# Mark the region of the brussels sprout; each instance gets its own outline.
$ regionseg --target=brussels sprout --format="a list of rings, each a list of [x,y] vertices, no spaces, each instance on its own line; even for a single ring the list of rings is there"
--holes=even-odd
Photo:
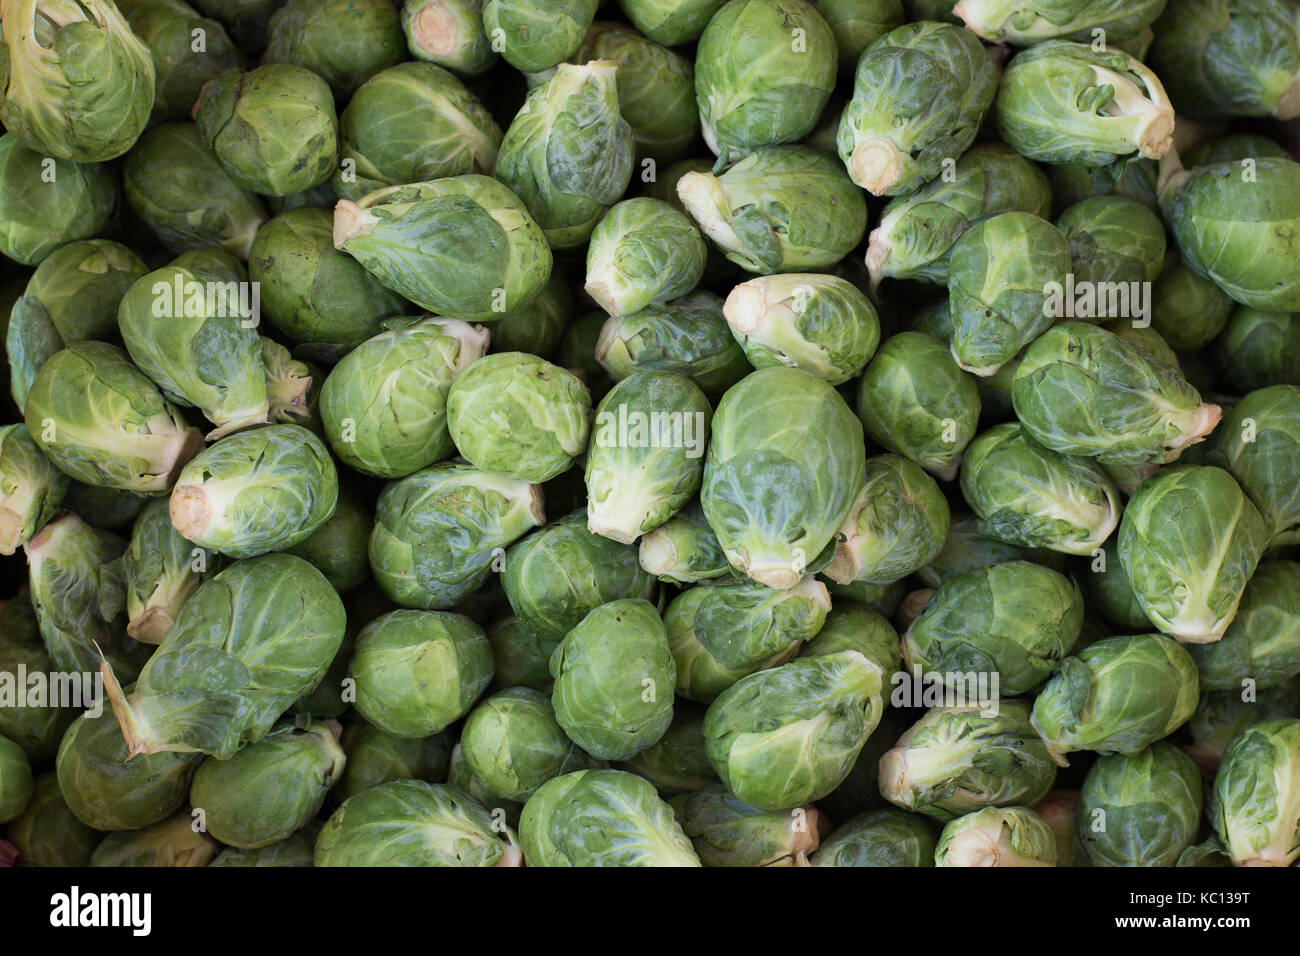
[[[1231,475],[1219,468],[1204,466],[1179,466],[1163,469],[1143,483],[1129,503],[1119,529],[1118,554],[1136,596],[1145,613],[1159,629],[1186,643],[1211,643],[1220,639],[1234,618],[1243,591],[1265,550],[1268,535],[1263,519]]]
[[[1158,209],[1157,190],[1158,164],[1154,161],[1138,155],[1099,165],[1078,164],[1050,165],[1046,171],[1053,197],[1052,208],[1058,214],[1086,199],[1101,196],[1123,196],[1134,200],[1153,210]]]
[[[1078,814],[1078,832],[1081,843],[1094,866],[1172,866],[1197,837],[1203,802],[1201,778],[1193,761],[1168,741],[1159,741],[1131,755],[1115,754],[1101,757],[1092,766],[1083,783]]]
[[[702,391],[688,379],[671,372],[637,372],[619,382],[597,406],[585,473],[589,531],[629,545],[644,533],[659,526],[694,497],[700,486],[712,410]]]
[[[1148,28],[1165,8],[1165,0],[1047,0],[961,0],[952,11],[972,32],[989,41],[1004,41],[1023,47],[1048,39],[1069,38],[1092,40],[1096,30],[1115,38],[1128,38]],[[1117,45],[1117,39],[1108,39],[1109,45]]]
[[[306,68],[270,62],[248,72],[230,69],[205,85],[194,107],[194,117],[201,137],[233,181],[242,188],[258,194],[281,197],[308,190],[328,180],[338,164],[338,124],[333,99],[326,81]]]
[[[864,51],[881,37],[902,25],[905,19],[902,0],[809,0],[831,27],[838,51],[839,72],[846,74],[852,72]]]
[[[353,256],[386,287],[434,313],[462,319],[486,319],[526,307],[540,295],[549,278],[553,259],[545,236],[519,199],[497,180],[472,174],[377,190],[356,203],[342,199],[335,210],[334,245]]]
[[[904,734],[880,760],[880,788],[885,798],[900,807],[946,822],[988,806],[1034,805],[1053,787],[1057,769],[1047,748],[1030,726],[1030,703],[1017,700],[995,701],[992,715],[977,706],[932,708]]]
[[[844,780],[866,741],[879,722],[883,708],[881,667],[853,649],[794,661],[744,677],[720,694],[710,707],[703,726],[709,759],[727,789],[742,801],[762,810],[785,810],[827,795]]]
[[[991,376],[1052,324],[1054,317],[1048,288],[1063,285],[1071,267],[1070,247],[1064,236],[1050,223],[1030,213],[1008,212],[991,217],[967,230],[953,245],[950,259],[948,285],[953,326],[952,353],[960,367],[979,376]]]
[[[418,59],[430,62],[465,76],[476,76],[490,69],[497,62],[497,54],[484,28],[482,9],[484,0],[404,0],[402,7],[402,24],[410,54]]]
[[[503,132],[475,96],[447,71],[429,63],[407,62],[388,68],[361,85],[339,117],[342,167],[332,181],[339,196],[354,201],[383,187],[472,173],[492,174]]]
[[[0,253],[23,265],[36,266],[62,245],[78,240],[89,239],[105,230],[118,205],[116,183],[108,167],[100,164],[83,164],[51,159],[24,146],[11,131],[0,136]]]
[[[223,848],[209,863],[208,867],[314,867],[314,842],[316,833],[307,828],[297,834],[259,849],[250,850],[232,847]]]
[[[708,704],[742,677],[789,661],[797,655],[802,644],[820,632],[832,604],[824,585],[808,576],[791,589],[778,590],[758,584],[724,584],[693,587],[676,596],[664,613],[664,622],[676,668],[677,693],[689,699]]]
[[[197,127],[192,123],[178,122],[159,125],[147,132],[123,163],[123,188],[131,209],[172,253],[178,253],[216,245],[246,259],[254,237],[268,216],[259,198],[239,186],[208,150]]]
[[[487,626],[486,633],[493,652],[494,670],[493,689],[508,689],[524,686],[549,694],[554,683],[549,670],[549,659],[559,640],[542,638],[521,623],[516,617],[510,616]]]
[[[194,0],[193,5],[206,15],[222,21],[241,48],[258,55],[265,49],[267,24],[272,13],[282,5],[283,0]]]
[[[1101,467],[1091,459],[1061,454],[1039,445],[1018,423],[1007,423],[990,429],[971,442],[960,470],[962,494],[980,519],[976,525],[981,533],[1011,543],[1078,555],[1090,555],[1110,537],[1120,521],[1121,506],[1117,489]]]
[[[838,152],[854,182],[875,195],[904,195],[938,176],[944,161],[960,155],[971,145],[997,91],[997,68],[979,41],[970,33],[947,24],[925,21],[906,24],[884,35],[864,52],[856,67],[853,96],[841,117],[837,140]]]
[[[866,262],[874,288],[886,278],[907,278],[946,285],[952,246],[967,230],[992,216],[1017,211],[1045,217],[1050,213],[1052,193],[1046,176],[1039,168],[1002,144],[982,143],[974,146],[958,159],[950,175],[931,180],[913,192],[892,198],[883,210],[878,226],[870,232]]]
[[[1084,748],[1102,753],[1134,754],[1167,735],[1187,721],[1197,706],[1198,684],[1196,664],[1182,645],[1163,635],[1149,634],[1101,639],[1065,660],[1035,699],[1031,721],[1055,756]]]
[[[659,526],[640,538],[639,559],[642,568],[662,581],[684,585],[693,584],[721,577],[730,572],[730,565],[724,552],[696,499]]]
[[[636,754],[623,764],[624,768],[651,782],[663,797],[695,791],[717,782],[718,778],[709,761],[703,731],[705,708],[680,698],[674,704],[673,720],[665,734],[654,744]]]
[[[315,845],[315,866],[519,866],[522,860],[512,831],[497,822],[487,810],[460,788],[417,780],[395,780],[371,787],[348,798],[326,823]]]
[[[942,550],[932,562],[919,570],[918,575],[928,586],[935,587],[954,576],[1006,561],[1027,560],[1061,571],[1065,570],[1065,560],[1059,552],[1035,550],[1018,546],[982,534],[979,530],[979,520],[970,515],[952,520],[948,537]]]
[[[1185,351],[1199,349],[1209,344],[1225,327],[1233,310],[1233,301],[1209,279],[1203,278],[1185,266],[1172,250],[1166,254],[1164,266],[1156,280],[1151,295],[1151,326],[1173,348]]]
[[[1226,466],[1258,507],[1265,523],[1271,548],[1300,542],[1300,490],[1295,477],[1300,466],[1300,386],[1277,385],[1250,392],[1230,411],[1216,440],[1215,457],[1221,456]]]
[[[894,675],[901,668],[901,648],[898,634],[883,616],[868,606],[853,600],[839,599],[826,618],[825,623],[813,638],[803,645],[798,656],[805,658],[855,650],[880,667],[883,675]]]
[[[1185,747],[1186,752],[1195,760],[1207,779],[1212,779],[1219,766],[1226,747],[1247,728],[1258,722],[1300,715],[1300,680],[1293,679],[1255,693],[1254,687],[1202,693],[1196,710],[1187,723],[1191,743]]]
[[[933,826],[921,816],[890,808],[870,811],[850,819],[822,840],[819,849],[808,859],[813,867],[925,867],[934,865],[936,840]]]
[[[1179,856],[1175,865],[1181,867],[1233,867],[1231,857],[1227,852],[1222,843],[1216,836],[1202,843],[1190,846]]]
[[[819,846],[819,831],[825,823],[821,813],[810,804],[782,811],[761,811],[736,798],[718,784],[674,797],[669,804],[704,866],[723,867],[786,867],[807,865],[807,858]]]
[[[568,738],[558,722],[550,700],[545,694],[527,687],[513,687],[487,698],[474,709],[466,720],[461,738],[463,756],[476,779],[488,790],[513,800],[525,800],[549,779],[579,769],[596,767],[597,762],[591,759]]]
[[[1136,58],[1119,48],[1096,49],[1089,44],[1053,39],[1024,49],[1010,61],[1002,78],[993,110],[1004,141],[1025,157],[1047,163],[1103,165],[1135,153],[1154,159],[1162,158],[1171,148],[1175,114],[1158,76]]]
[[[1098,295],[1103,295],[1106,284],[1117,283],[1132,286],[1138,283],[1153,283],[1160,273],[1164,260],[1166,245],[1164,226],[1157,214],[1141,202],[1121,196],[1101,196],[1086,199],[1066,209],[1057,219],[1056,226],[1069,243],[1070,267],[1077,288],[1086,283],[1095,286]]]
[[[75,514],[65,511],[48,523],[24,545],[28,566],[31,597],[43,642],[54,663],[63,671],[92,672],[98,668],[99,654],[95,647],[109,648],[124,629],[122,616],[125,600],[122,580],[112,562],[121,555],[127,544],[116,535],[90,527]]]
[[[476,466],[532,482],[543,482],[567,470],[586,447],[590,428],[590,393],[574,375],[533,355],[520,352],[495,353],[477,361],[453,381],[447,397],[447,422],[451,437],[460,453]]]
[[[1012,396],[1015,410],[1025,431],[1041,444],[1062,454],[1092,457],[1104,464],[1133,465],[1175,461],[1185,448],[1204,439],[1220,421],[1221,408],[1205,403],[1177,368],[1162,361],[1148,351],[1092,324],[1070,321],[1057,324],[1031,344],[1014,376]]]
[[[944,481],[956,478],[963,453],[976,431],[981,403],[973,378],[960,369],[942,342],[924,333],[904,332],[887,339],[865,370],[858,387],[857,412],[869,436],[886,449],[906,457]]]
[[[0,554],[11,555],[30,540],[55,514],[68,488],[68,478],[52,465],[32,439],[25,425],[16,424],[0,427]]]
[[[1238,735],[1226,749],[1214,783],[1209,816],[1236,865],[1290,867],[1300,856],[1300,843],[1296,840],[1300,827],[1300,777],[1297,773],[1297,764],[1300,760],[1300,719],[1291,718],[1264,721],[1253,725]]]
[[[700,503],[733,568],[772,588],[792,587],[832,542],[851,509],[865,470],[865,452],[860,429],[846,403],[830,386],[810,372],[778,366],[756,371],[727,392],[718,406],[705,464]]]
[[[197,763],[194,755],[162,752],[131,758],[114,714],[101,709],[94,717],[89,711],[72,722],[59,747],[56,766],[61,792],[69,808],[82,823],[102,831],[137,830],[166,820],[184,803]]]
[[[718,168],[726,167],[759,149],[800,140],[812,130],[828,100],[836,78],[838,52],[835,37],[825,19],[806,0],[736,0],[725,5],[710,21],[700,37],[696,55],[695,89],[705,141],[718,158]]]
[[[489,337],[485,329],[456,320],[423,320],[403,323],[377,335],[346,355],[332,370],[320,392],[320,414],[332,448],[343,463],[366,473],[388,478],[406,476],[447,456],[453,449],[445,415],[446,396],[454,379],[485,354]]]
[[[440,609],[450,608],[486,581],[500,550],[545,521],[539,488],[526,482],[456,463],[431,467],[386,487],[379,497],[374,528],[369,545],[370,563],[377,581],[393,601],[409,608]]]
[[[1300,221],[1300,163],[1280,158],[1263,158],[1253,164],[1248,175],[1234,162],[1162,175],[1161,205],[1183,260],[1193,272],[1212,281],[1237,302],[1265,311],[1300,311],[1300,258],[1295,255],[1291,236]]]
[[[41,155],[85,164],[113,159],[130,149],[146,126],[155,98],[155,67],[148,47],[136,36],[114,3],[104,0],[17,0],[7,4],[2,20],[8,51],[8,88],[0,93],[0,124]]]
[[[1239,0],[1230,4],[1208,0],[1184,0],[1172,3],[1156,25],[1156,42],[1151,54],[1152,67],[1167,81],[1169,92],[1179,113],[1202,120],[1231,116],[1273,116],[1282,121],[1300,116],[1300,11],[1282,0]]]
[[[1265,136],[1253,133],[1237,132],[1203,142],[1187,150],[1183,157],[1186,167],[1190,169],[1230,162],[1262,158],[1290,158],[1290,153],[1275,141]]]
[[[585,509],[571,513],[522,539],[506,551],[502,581],[508,601],[522,624],[541,639],[560,640],[592,611],[605,603],[627,598],[649,599],[656,590],[656,580],[639,567],[637,550],[588,531]]]
[[[865,200],[839,163],[825,153],[802,146],[773,146],[750,153],[721,175],[689,171],[678,180],[677,194],[687,212],[730,261],[751,272],[764,275],[784,272],[829,269],[856,248],[866,231],[867,215]]]
[[[1236,394],[1244,394],[1252,389],[1281,384],[1300,385],[1300,322],[1291,314],[1259,311],[1245,306],[1237,306],[1212,351],[1224,386]]]
[[[458,742],[453,748],[450,756],[447,783],[452,787],[458,788],[491,811],[494,818],[501,819],[509,826],[517,828],[524,804],[520,802],[507,799],[490,791],[479,782],[470,769],[464,757],[462,745]]]
[[[728,0],[619,0],[619,5],[637,29],[654,41],[665,46],[674,46],[696,40],[701,35],[715,13],[725,4]]]
[[[1022,561],[1013,561],[987,567],[946,580],[903,635],[903,655],[908,666],[939,674],[950,687],[969,685],[971,674],[998,674],[1000,692],[1009,697],[1029,691],[1055,672],[1079,638],[1083,617],[1083,600],[1078,585],[1052,569]]]
[[[437,734],[421,739],[397,737],[382,731],[362,721],[349,727],[343,732],[342,743],[347,762],[332,791],[341,801],[370,788],[395,780],[422,780],[432,783],[444,782],[448,773],[451,749],[451,742],[446,734]]]
[[[316,816],[328,792],[342,772],[347,760],[337,738],[339,727],[331,722],[314,722],[299,728],[288,722],[273,728],[266,736],[225,760],[206,759],[197,768],[190,791],[190,804],[201,813],[209,833],[225,844],[254,850],[287,838]]]
[[[610,316],[623,316],[688,294],[698,285],[703,274],[707,250],[706,244],[694,225],[683,213],[666,202],[647,198],[634,198],[617,203],[602,218],[592,234],[586,257],[586,291]]]
[[[337,470],[324,443],[308,430],[296,425],[270,425],[230,436],[205,450],[180,471],[169,505],[172,524],[185,539],[233,558],[245,558],[296,546],[310,537],[334,512],[338,494]]]
[[[1003,808],[989,807],[953,820],[945,825],[935,851],[935,867],[1048,867],[1056,865],[1057,851],[1056,838],[1048,824],[1028,809],[1017,807]]]
[[[502,140],[495,176],[521,199],[553,248],[566,248],[586,243],[601,216],[627,191],[633,169],[634,145],[630,125],[620,116],[615,77],[618,63],[602,59],[582,65],[561,64],[553,78],[533,89]]]
[[[530,867],[573,866],[634,866],[695,867],[701,864],[669,805],[657,796],[652,784],[636,775],[614,770],[581,770],[548,780],[526,803],[518,828],[525,859]],[[591,840],[592,833],[599,833],[599,840]]]
[[[380,332],[382,320],[403,313],[407,308],[401,297],[385,288],[352,258],[334,249],[330,213],[314,208],[299,208],[279,215],[258,232],[249,254],[250,279],[258,284],[263,305],[270,321],[292,341],[306,343],[319,357],[332,360]]]
[[[195,9],[181,0],[117,0],[117,6],[134,34],[148,46],[156,72],[155,95],[150,120],[155,123],[187,118],[204,84],[227,70],[244,66],[244,56],[231,40],[224,27],[217,20],[202,19]],[[202,50],[194,50],[196,31],[203,37]]]
[[[653,305],[635,313],[609,318],[602,327],[594,354],[603,368],[617,381],[639,370],[673,372],[688,377],[709,396],[719,396],[752,370],[742,349],[733,336],[724,316],[724,301],[709,291],[701,291],[662,306]]]
[[[1290,561],[1271,561],[1261,564],[1245,586],[1236,616],[1219,642],[1187,647],[1198,667],[1201,688],[1206,691],[1226,691],[1250,686],[1263,689],[1281,684],[1300,673],[1300,564]]]
[[[565,63],[577,52],[595,16],[599,0],[484,0],[482,12],[483,29],[507,62],[522,73],[538,73]]]
[[[27,807],[32,797],[34,788],[32,772],[26,756],[20,745],[0,734],[0,823],[7,823],[19,817]]]
[[[556,351],[568,325],[572,309],[572,299],[567,277],[557,268],[538,297],[527,306],[481,321],[489,325],[491,336],[490,353],[525,352],[544,358],[551,355]]]
[[[28,694],[23,707],[0,705],[0,733],[20,746],[32,764],[40,765],[54,757],[65,730],[78,713],[73,707],[58,706],[62,701],[48,697],[43,699],[33,692]],[[42,642],[33,608],[28,597],[21,596],[0,602],[0,681],[19,687],[24,674],[49,673],[57,670]]]
[[[382,731],[399,737],[422,738],[438,732],[467,713],[492,678],[492,653],[482,629],[464,615],[435,611],[397,610],[371,621],[359,634],[349,673],[356,685],[356,709],[369,722]]]
[[[943,494],[930,476],[909,460],[892,454],[867,459],[866,480],[837,535],[835,557],[823,571],[827,577],[841,584],[853,583],[888,584],[901,579],[933,560],[943,547],[949,524],[949,508]]]
[[[1100,546],[1101,553],[1093,552],[1095,556],[1089,566],[1089,573],[1086,579],[1089,609],[1099,611],[1104,618],[1122,632],[1141,632],[1150,630],[1151,623],[1142,608],[1119,558],[1116,539],[1112,537]]]
[[[169,266],[142,277],[128,289],[119,306],[118,325],[126,348],[136,366],[158,384],[165,394],[180,405],[197,406],[216,427],[207,435],[209,441],[267,421],[268,405],[261,341],[256,328],[256,317],[242,300],[239,283],[225,275]]]
[[[114,338],[118,304],[131,285],[148,271],[136,253],[111,240],[96,239],[70,242],[45,257],[10,312],[5,344],[11,375],[11,393],[20,411],[24,406],[27,393],[45,361],[69,343],[88,339],[105,340]]]
[[[341,595],[363,583],[370,574],[366,548],[373,529],[373,519],[370,503],[352,489],[345,487],[340,489],[334,513],[308,537],[300,543],[284,550],[307,560],[320,570]]]
[[[125,695],[107,664],[100,670],[128,747],[128,755],[201,752],[227,760],[244,744],[259,741],[289,705],[319,684],[343,639],[346,621],[342,601],[323,575],[306,561],[291,555],[270,554],[236,562],[201,585],[183,606],[173,626],[144,667],[133,693]]]
[[[1057,866],[1092,866],[1078,835],[1080,791],[1076,790],[1053,790],[1041,801],[1032,808],[1034,813],[1045,821],[1053,831],[1057,845]]]
[[[722,311],[753,367],[792,366],[814,373],[834,386],[859,375],[875,352],[880,340],[880,324],[876,311],[865,294],[848,281],[831,275],[788,274],[757,278],[736,286],[729,295]]]
[[[219,568],[219,559],[202,548],[197,547],[180,535],[171,524],[167,500],[157,499],[148,504],[132,528],[130,544],[120,561],[126,589],[127,632],[139,642],[154,645],[160,644],[190,595]]]
[[[405,58],[406,45],[398,11],[391,0],[288,0],[269,18],[267,46],[262,64],[293,64],[310,70],[326,80],[336,96],[345,98],[371,77]]]
[[[51,772],[36,778],[33,793],[23,813],[9,824],[6,835],[18,851],[18,860],[23,863],[43,867],[84,867],[89,864],[93,851],[102,838],[101,833],[87,826],[75,817],[63,799],[55,774]]]
[[[594,609],[561,642],[551,656],[550,669],[555,681],[553,693],[556,720],[572,740],[597,759],[625,760],[661,739],[671,722],[676,670],[664,626],[654,606],[642,599],[619,599]]]

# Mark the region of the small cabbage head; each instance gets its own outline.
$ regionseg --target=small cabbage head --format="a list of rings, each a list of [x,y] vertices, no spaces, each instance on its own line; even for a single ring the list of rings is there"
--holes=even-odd
[[[552,256],[544,234],[519,198],[500,182],[481,175],[470,174],[423,183],[396,186],[376,191],[356,202],[341,200],[334,210],[334,246],[354,257],[387,288],[435,314],[468,320],[486,319],[526,307],[540,295],[551,275]]]
[[[116,158],[129,150],[145,128],[155,101],[155,65],[149,49],[135,34],[117,7],[108,0],[18,0],[5,5],[0,24],[8,51],[8,89],[0,89],[0,123],[28,147],[44,155],[83,164]]]
[[[808,865],[808,856],[818,848],[820,832],[827,824],[821,812],[811,804],[780,811],[761,811],[742,802],[720,785],[715,784],[675,797],[670,802],[675,816],[690,839],[703,865],[714,867],[788,867]]]
[[[497,62],[498,56],[483,24],[483,0],[406,0],[402,5],[402,26],[407,38],[408,50],[416,59],[431,62],[463,76],[477,76],[487,71]]]
[[[1066,209],[1056,220],[1056,226],[1069,243],[1071,271],[1077,288],[1086,283],[1098,286],[1104,283],[1154,283],[1163,266],[1166,247],[1165,226],[1155,211],[1139,201],[1121,196],[1102,196],[1086,199]]]
[[[491,679],[493,664],[491,648],[481,628],[464,615],[438,611],[396,610],[375,619],[359,633],[349,672],[356,687],[355,708],[370,724],[397,737],[422,738],[438,732],[468,713]]]
[[[1030,810],[1020,807],[999,808],[989,807],[953,820],[945,825],[935,851],[935,867],[1048,867],[1057,865],[1057,842],[1051,827],[1040,817]]]
[[[118,207],[118,191],[109,166],[50,159],[51,166],[46,167],[47,157],[23,145],[13,132],[0,135],[0,254],[25,266],[37,266],[62,245],[78,240],[89,239],[105,231]]]
[[[1258,507],[1266,525],[1270,548],[1300,543],[1300,486],[1295,477],[1300,471],[1300,385],[1275,385],[1248,393],[1229,412],[1215,441],[1213,459],[1223,463]]]
[[[880,340],[880,322],[875,309],[865,294],[854,284],[837,276],[795,273],[761,277],[735,286],[728,296],[723,311],[731,329],[753,367],[790,366],[812,372],[836,387],[860,374],[874,354]]]
[[[1283,684],[1300,673],[1300,563],[1281,560],[1262,563],[1246,584],[1236,615],[1220,640],[1214,643],[1189,645],[1187,649],[1199,667],[1201,689],[1207,691],[1232,691],[1248,687],[1264,689]]]
[[[1223,332],[1212,351],[1216,367],[1220,374],[1222,387],[1242,396],[1253,389],[1275,385],[1300,383],[1300,323],[1293,314],[1262,311],[1238,305],[1233,311]]]
[[[979,705],[933,708],[914,724],[880,760],[880,788],[884,796],[895,805],[945,823],[963,815],[989,806],[1032,806],[1046,795],[1056,779],[1057,766],[1029,722],[1031,703],[1019,700],[998,700],[986,710]]]
[[[839,53],[832,29],[812,5],[804,0],[737,0],[726,5],[709,22],[697,45],[695,86],[704,138],[722,169],[760,148],[802,140],[815,126],[835,84]]]
[[[949,688],[957,689],[970,682],[971,676],[998,675],[999,693],[1009,697],[1028,692],[1056,672],[1077,641],[1082,628],[1084,607],[1082,594],[1077,584],[1057,571],[1025,561],[1013,561],[994,565],[951,578],[942,583],[903,635],[903,655],[907,666],[938,675]]]
[[[454,867],[519,866],[522,861],[513,830],[500,826],[489,811],[459,787],[416,780],[397,780],[372,787],[350,797],[330,817],[315,843],[315,866]]]
[[[752,152],[720,175],[691,171],[679,178],[676,193],[688,213],[729,260],[749,271],[763,276],[784,272],[829,269],[854,250],[866,232],[867,213],[865,200],[839,163],[827,154],[805,146],[768,146]]]
[[[777,588],[792,588],[830,545],[851,508],[865,474],[865,449],[860,426],[842,397],[823,380],[803,370],[771,366],[753,373],[727,392],[717,407],[704,472],[700,503],[733,568],[760,583]]]
[[[566,62],[577,52],[588,29],[594,20],[599,0],[485,0],[482,11],[483,27],[488,37],[498,44],[503,58],[516,69],[525,73],[539,73]]]
[[[1160,16],[1167,0],[1030,0],[959,0],[952,12],[962,19],[968,29],[987,41],[1003,41],[1020,46],[1029,46],[1047,39],[1069,38],[1091,42],[1095,30],[1102,30],[1112,46],[1147,29]]]
[[[1188,466],[1162,469],[1140,486],[1123,514],[1118,537],[1118,555],[1139,603],[1155,627],[1185,643],[1212,643],[1221,639],[1237,612],[1241,597],[1265,550],[1269,534],[1260,513],[1229,473],[1214,466]]]
[[[1300,729],[1300,720],[1293,717],[1262,721],[1244,730],[1226,748],[1213,785],[1209,817],[1236,866],[1291,866],[1300,856]]]
[[[1160,464],[1176,460],[1186,447],[1204,440],[1220,421],[1221,408],[1205,403],[1176,366],[1169,365],[1144,348],[1090,323],[1068,321],[1056,325],[1032,342],[1015,373],[1012,388],[1013,405],[1024,430],[1039,443],[1059,453],[1095,458],[1103,464],[1120,465]]]
[[[961,467],[961,490],[979,519],[977,526],[981,533],[1014,544],[1078,555],[1090,555],[1108,539],[1119,523],[1122,508],[1119,493],[1112,481],[1093,459],[1057,453],[1036,442],[1018,423],[1006,423],[985,431],[970,444]]]
[[[634,774],[620,771],[593,769],[564,774],[544,783],[526,803],[519,824],[519,836],[528,867],[570,866],[575,867],[695,867],[701,865],[689,838],[685,835],[669,804],[659,797],[651,783]],[[600,840],[589,839],[593,830],[602,834]]]
[[[138,641],[153,645],[160,644],[186,601],[202,582],[220,569],[220,558],[182,537],[171,524],[168,500],[156,499],[148,503],[132,526],[130,544],[121,559],[121,569],[126,588],[127,633]]]
[[[708,759],[703,732],[704,708],[682,698],[674,703],[673,721],[661,739],[622,764],[624,768],[651,782],[663,797],[695,791],[719,780]]]
[[[1111,754],[1100,757],[1090,769],[1082,785],[1078,814],[1078,837],[1094,866],[1173,866],[1183,852],[1194,843],[1199,832],[1203,802],[1203,783],[1194,761],[1169,741],[1159,741],[1134,754]]]
[[[286,0],[267,20],[267,44],[262,64],[292,64],[303,67],[324,78],[338,99],[344,100],[373,75],[405,59],[406,45],[397,8],[391,0]]]
[[[372,787],[395,780],[421,780],[437,783],[446,780],[449,771],[452,742],[447,734],[437,734],[424,738],[398,738],[361,721],[345,728],[341,741],[346,758],[346,765],[331,794],[341,802]]]
[[[619,6],[639,31],[654,41],[668,47],[675,46],[695,40],[701,35],[715,13],[725,4],[728,0],[619,0]]]
[[[641,537],[639,547],[639,560],[642,568],[662,581],[683,585],[688,585],[723,577],[729,573],[730,565],[723,550],[707,520],[697,498],[659,526]]]
[[[0,554],[11,555],[33,537],[56,513],[69,485],[68,478],[55,467],[32,439],[25,425],[15,424],[0,427]]]
[[[610,316],[622,316],[687,295],[695,289],[704,273],[708,247],[695,225],[680,209],[665,201],[649,198],[633,198],[617,203],[602,218],[592,234],[586,257],[586,291]]]
[[[1002,76],[994,108],[998,128],[1007,144],[1029,159],[1047,163],[1105,165],[1136,153],[1155,160],[1164,156],[1173,145],[1174,111],[1158,76],[1138,59],[1116,47],[1098,51],[1089,44],[1050,39],[1024,49],[1011,60]]]
[[[828,795],[844,780],[882,715],[885,706],[882,691],[884,677],[879,666],[857,651],[849,650],[792,661],[745,677],[720,694],[709,708],[703,727],[709,759],[727,789],[744,802],[761,810],[787,810]]]
[[[817,867],[928,867],[934,865],[936,841],[935,827],[922,816],[891,808],[868,811],[850,819],[821,840],[819,848],[809,859],[811,865]]]
[[[28,759],[19,745],[8,738],[0,735],[0,823],[8,823],[19,817],[26,808],[32,797],[34,789],[33,777]]]
[[[1165,635],[1149,634],[1106,638],[1092,644],[1065,660],[1035,699],[1031,721],[1059,762],[1064,754],[1078,749],[1104,753],[1134,754],[1165,737],[1186,722],[1196,709],[1199,693],[1197,666],[1183,646]]]
[[[956,159],[972,144],[997,91],[998,71],[987,50],[973,33],[948,24],[926,21],[901,25],[872,44],[857,63],[852,98],[841,116],[837,140],[838,152],[854,182],[875,195],[905,195],[938,176],[945,160]]]
[[[141,830],[112,832],[101,841],[91,856],[89,865],[93,867],[202,867],[207,865],[218,851],[218,844],[204,832],[197,831],[193,825],[194,821],[189,813],[182,811],[169,819]]]
[[[25,863],[45,867],[67,866],[82,867],[88,866],[93,852],[103,837],[102,833],[87,826],[75,817],[64,800],[55,773],[49,772],[35,779],[33,792],[23,812],[8,824],[6,837],[18,851],[19,858]]]

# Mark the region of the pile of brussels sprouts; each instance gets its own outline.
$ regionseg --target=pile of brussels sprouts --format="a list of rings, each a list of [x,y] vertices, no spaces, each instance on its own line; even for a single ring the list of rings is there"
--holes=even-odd
[[[51,866],[1292,866],[1300,856],[1300,122],[1300,2],[1268,0],[0,0],[0,310],[9,383],[0,436],[0,841],[0,864]]]

